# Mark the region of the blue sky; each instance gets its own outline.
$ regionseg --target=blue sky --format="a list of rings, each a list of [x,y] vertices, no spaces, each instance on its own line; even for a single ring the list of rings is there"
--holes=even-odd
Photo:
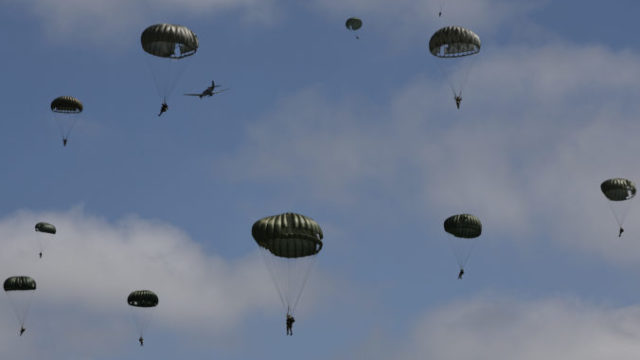
[[[616,2],[461,0],[404,0],[244,1],[6,0],[0,3],[0,38],[4,44],[0,160],[4,167],[0,208],[0,275],[31,274],[38,283],[24,337],[16,336],[17,324],[6,296],[0,303],[0,347],[15,359],[137,359],[142,358],[305,359],[636,359],[640,349],[640,292],[637,287],[640,230],[637,207],[630,208],[623,239],[598,185],[609,177],[640,178],[637,166],[640,57],[634,26],[640,7],[634,0]],[[283,310],[249,229],[258,218],[289,210],[315,218],[325,232],[324,246],[298,308],[293,337],[285,337]],[[158,119],[160,103],[139,39],[143,29],[159,21],[186,25],[197,34],[201,43],[169,100],[170,111]],[[471,69],[461,109],[456,111],[447,83],[426,46],[432,33],[444,25],[467,26],[480,36],[483,46]],[[456,280],[457,266],[441,224],[448,215],[466,212],[477,215],[485,226],[462,281]],[[136,288],[154,289],[161,299],[141,349],[125,296]],[[64,149],[48,105],[59,95],[72,95],[84,102],[84,112]],[[52,221],[59,229],[41,261],[36,258],[37,244],[32,226],[38,221]],[[203,100],[180,95],[203,90],[212,79],[231,90]],[[343,25],[348,16],[360,16],[364,24],[358,41]]]

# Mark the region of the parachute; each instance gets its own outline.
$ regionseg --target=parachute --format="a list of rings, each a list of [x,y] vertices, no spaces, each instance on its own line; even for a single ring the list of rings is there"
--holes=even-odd
[[[133,319],[140,337],[142,338],[150,322],[154,309],[159,304],[158,296],[153,291],[147,290],[135,290],[128,295],[127,302],[132,308],[132,313]]]
[[[255,222],[252,228],[252,235],[257,244],[263,251],[263,256],[282,303],[287,310],[287,314],[293,315],[307,281],[316,256],[322,248],[323,233],[319,225],[312,219],[303,215],[294,213],[286,213],[278,215],[265,217]]]
[[[469,214],[460,214],[451,216],[444,221],[444,230],[452,236],[449,242],[451,245],[459,267],[462,270],[465,266],[475,245],[476,239],[481,235],[482,229],[482,225],[480,221],[476,216]]]
[[[52,224],[44,222],[40,222],[35,225],[35,231],[40,232],[52,234],[56,234],[56,227]]]
[[[155,24],[146,28],[141,35],[141,45],[143,50],[153,56],[149,61],[149,66],[151,69],[158,92],[165,102],[175,86],[179,78],[186,66],[184,59],[196,54],[199,44],[198,38],[191,30],[184,26],[169,24]]]
[[[362,27],[362,20],[358,18],[352,17],[351,17],[347,19],[345,24],[346,28],[352,31],[356,31]],[[359,36],[356,35],[356,39],[359,39]]]
[[[56,234],[56,227],[52,224],[44,222],[38,222],[35,226],[35,231],[39,233],[48,234],[52,234],[50,235]],[[48,239],[45,240],[45,236],[37,234],[36,239],[38,243],[40,256],[41,258],[43,253]]]
[[[34,292],[36,288],[36,283],[34,279],[28,276],[13,276],[8,278],[4,282],[4,289],[11,303],[11,305],[18,320],[20,327],[24,329],[26,319],[31,303]]]
[[[63,145],[66,146],[68,138],[79,117],[83,110],[83,105],[77,98],[70,96],[61,96],[56,98],[52,101],[50,106],[51,110],[54,114],[54,118],[59,128],[61,136],[63,141]]]
[[[472,31],[459,26],[448,26],[440,29],[433,34],[429,42],[429,49],[432,55],[438,58],[438,64],[444,74],[448,79],[451,89],[455,96],[461,97],[462,91],[465,85],[470,71],[471,63],[472,55],[479,53],[481,46],[480,38]]]
[[[623,231],[622,227],[625,219],[630,207],[630,200],[636,195],[636,188],[633,182],[624,178],[612,178],[601,183],[601,191],[609,201],[610,208],[620,228],[619,236],[621,236]]]

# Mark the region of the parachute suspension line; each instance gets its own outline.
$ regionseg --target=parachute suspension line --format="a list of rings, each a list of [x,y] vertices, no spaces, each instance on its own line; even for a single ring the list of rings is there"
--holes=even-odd
[[[316,256],[315,255],[308,261],[312,262],[307,266],[307,268],[303,276],[302,283],[294,302],[292,306],[293,310],[292,311],[296,308],[299,301],[302,295],[303,291],[310,276],[311,270],[315,265],[316,260]]]
[[[171,74],[173,75],[171,80],[168,86],[167,95],[167,96],[172,93],[176,86],[179,78],[181,78],[186,69],[186,68],[188,64],[183,64],[183,62],[189,61],[188,59],[184,59],[177,65],[173,65],[172,67],[177,69],[175,74]],[[176,62],[180,60],[173,60],[172,58],[171,62]]]
[[[456,260],[457,263],[460,269],[463,269],[468,261],[475,247],[477,240],[478,239],[474,239],[453,237],[447,240]],[[469,241],[472,244],[468,244]]]
[[[130,307],[131,315],[132,319],[140,337],[143,337],[146,330],[149,326],[153,313],[153,308],[140,308]]]
[[[275,273],[276,266],[275,261],[271,256],[267,249],[261,248],[260,252],[261,252],[263,258],[273,283],[275,284],[276,290],[282,303],[283,307],[288,307],[284,298],[283,294],[283,290],[281,289]]]
[[[145,62],[147,63],[147,67],[153,78],[157,93],[159,97],[163,97],[164,99],[161,88],[162,87],[154,69],[154,67],[152,64],[152,59],[146,56],[145,57]]]
[[[65,135],[64,133],[63,139],[68,139],[69,136],[72,130],[77,122],[78,118],[77,114],[73,114],[75,115],[71,115],[72,117],[71,123],[66,133]]]
[[[624,201],[609,201],[609,207],[619,227],[621,228],[626,218],[631,206],[631,202],[629,199]]]
[[[437,65],[442,73],[443,73],[451,90],[455,97],[457,95],[456,88],[455,88],[453,80],[449,70],[446,67],[441,61],[436,61]]]
[[[468,80],[475,57],[470,58],[469,60],[467,56],[465,59],[444,59],[445,61],[454,60],[461,61],[466,61],[467,63],[461,65],[459,70],[449,69],[442,61],[438,61],[438,66],[447,79],[450,88],[454,96],[461,96],[464,88]],[[458,72],[461,76],[454,78],[454,73]]]
[[[152,75],[158,96],[166,103],[181,77],[186,70],[188,59],[157,59],[152,56],[144,58]]]
[[[27,291],[31,294],[20,294],[25,291],[19,291],[18,294],[8,294],[8,296],[11,306],[14,310],[15,314],[20,326],[24,327],[26,320],[28,314],[31,306],[33,295],[32,291]]]
[[[468,261],[475,247],[475,245],[477,241],[472,241],[471,247],[468,252],[466,256],[463,260],[461,267],[461,268],[465,268],[464,267]]]

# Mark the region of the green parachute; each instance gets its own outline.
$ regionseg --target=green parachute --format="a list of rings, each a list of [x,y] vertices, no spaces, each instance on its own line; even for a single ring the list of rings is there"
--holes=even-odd
[[[153,75],[159,95],[166,101],[176,84],[179,78],[186,66],[184,59],[192,56],[197,52],[199,45],[199,40],[195,33],[185,26],[161,23],[149,26],[141,33],[141,45],[143,50],[148,54],[153,56],[149,60],[149,66]]]
[[[52,234],[56,234],[56,227],[52,224],[44,222],[38,222],[35,226],[35,231],[40,232]]]
[[[437,62],[442,71],[447,78],[451,89],[456,99],[456,104],[459,108],[460,102],[462,98],[462,92],[468,78],[472,63],[473,55],[479,53],[481,46],[480,37],[470,30],[459,26],[448,26],[440,29],[433,34],[429,42],[429,49],[432,55],[439,59]]]
[[[143,340],[144,333],[148,327],[155,308],[158,304],[159,300],[157,295],[152,290],[135,290],[128,295],[127,302],[132,308],[132,316],[138,332],[139,336],[140,345],[143,345],[144,338]]]
[[[286,213],[278,215],[265,217],[255,222],[252,228],[252,235],[256,242],[263,251],[265,261],[283,305],[287,310],[287,314],[293,315],[308,278],[316,256],[322,248],[323,233],[319,225],[312,219],[303,215],[294,213]]]
[[[468,260],[475,245],[476,239],[482,234],[482,225],[480,221],[476,216],[469,214],[460,214],[451,216],[444,221],[444,231],[452,235],[449,242],[456,258],[457,263],[460,269],[463,270]]]
[[[146,308],[158,306],[158,296],[153,292],[149,290],[137,290],[130,293],[127,299],[127,302],[130,306]]]
[[[48,234],[52,235],[56,234],[56,227],[52,224],[44,222],[38,222],[35,226],[35,230],[37,233]],[[43,253],[50,237],[37,234],[36,237],[39,249],[39,255],[41,259],[43,254]]]
[[[34,279],[28,276],[11,276],[4,281],[4,289],[10,301],[11,305],[20,325],[21,329],[19,333],[21,336],[25,329],[25,323],[31,305],[33,294],[36,289],[36,283]]]
[[[351,17],[346,20],[345,25],[348,30],[352,31],[356,31],[362,27],[362,20],[358,18],[352,17]],[[359,39],[359,36],[355,35],[356,39]]]
[[[619,227],[619,238],[624,231],[623,224],[630,207],[631,202],[630,201],[636,195],[636,188],[634,183],[630,180],[623,178],[612,178],[601,183],[601,191],[609,201],[610,208]]]
[[[58,126],[63,142],[63,146],[66,146],[70,133],[83,111],[83,105],[77,98],[70,96],[60,96],[53,100],[50,105],[51,110],[54,114],[54,119]]]

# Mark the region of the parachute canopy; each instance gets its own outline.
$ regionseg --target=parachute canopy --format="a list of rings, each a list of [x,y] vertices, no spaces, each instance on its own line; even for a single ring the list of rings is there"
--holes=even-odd
[[[447,26],[435,32],[432,36],[429,42],[429,47],[430,51],[434,56],[442,58],[450,58],[461,57],[475,54],[480,51],[481,44],[479,36],[472,31],[459,26]]]
[[[348,29],[354,31],[360,29],[362,25],[362,20],[358,18],[352,17],[351,17],[347,19],[345,25],[347,28]]]
[[[149,290],[137,290],[130,293],[127,299],[128,304],[135,307],[144,307],[142,308],[154,307],[158,305],[158,296],[153,292]]]
[[[141,36],[141,43],[144,51],[152,55],[159,57],[179,59],[190,56],[196,53],[199,45],[198,38],[191,30],[184,26],[163,23],[152,25],[145,29]]]
[[[36,290],[36,283],[34,279],[28,276],[13,276],[6,279],[4,283],[4,291],[21,291]]]
[[[50,105],[53,112],[60,113],[79,113],[83,111],[83,105],[77,98],[69,96],[60,96],[53,100]]]
[[[476,216],[469,214],[460,214],[458,215],[454,215],[448,218],[444,222],[444,230],[449,233],[456,237],[463,238],[475,238],[480,236],[482,229],[482,225],[480,221]]]
[[[52,224],[44,222],[38,222],[35,226],[35,231],[40,232],[48,233],[51,234],[55,234],[56,232],[56,227]]]
[[[601,185],[601,190],[608,199],[612,201],[621,201],[628,200],[634,197],[636,193],[636,189],[635,184],[631,181],[627,179],[621,178],[614,178],[604,181]]]
[[[253,224],[252,231],[252,235],[258,245],[267,250],[275,256],[286,258],[296,258],[310,256],[317,254],[321,249],[323,244],[321,240],[324,237],[320,226],[312,219],[303,215],[294,213],[285,213],[278,215],[270,216],[260,219]]]

